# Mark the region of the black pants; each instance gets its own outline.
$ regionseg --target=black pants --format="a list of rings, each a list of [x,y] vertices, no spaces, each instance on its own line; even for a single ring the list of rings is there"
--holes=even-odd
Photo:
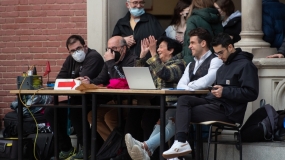
[[[213,121],[222,121],[231,123],[235,123],[233,121],[228,118],[225,114],[225,111],[223,107],[215,104],[212,104],[207,101],[203,98],[200,98],[192,96],[184,95],[185,96],[180,96],[178,99],[176,113],[176,133],[183,132],[183,133],[187,133],[189,129],[189,124],[190,122],[194,122]]]
[[[67,122],[68,118],[67,113],[68,113],[67,108],[57,108],[57,122],[56,122],[58,126],[58,137],[59,149],[63,151],[68,151],[71,147],[71,140],[68,134],[67,133]],[[78,142],[82,147],[83,144],[83,132],[82,113],[82,109],[80,108],[70,108],[69,118],[74,129],[76,133]],[[45,117],[48,122],[50,122],[50,125],[53,132],[54,130],[54,109],[56,108],[48,108],[48,106],[45,110]],[[91,128],[87,127],[87,142],[91,142]],[[87,106],[87,114],[91,109],[91,105]],[[86,117],[84,124],[85,123],[89,126],[89,124]],[[91,147],[90,143],[86,145],[88,145],[89,149]],[[63,101],[65,102],[60,102],[63,103],[67,103],[67,101]],[[92,103],[88,101],[88,103],[90,103],[91,104]]]

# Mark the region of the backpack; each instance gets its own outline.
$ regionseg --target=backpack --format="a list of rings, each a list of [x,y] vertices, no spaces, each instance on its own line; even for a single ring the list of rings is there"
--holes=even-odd
[[[3,136],[4,138],[13,137],[17,137],[18,135],[18,115],[16,111],[11,111],[13,112],[8,112],[3,119],[4,121],[4,126],[5,128],[3,132]],[[23,117],[23,136],[25,137],[29,135],[29,134],[36,133],[36,125],[34,119],[30,116],[26,117]],[[35,113],[34,116],[36,119],[38,124],[41,123],[45,123],[46,121],[46,120],[43,114],[39,113]]]
[[[36,148],[38,159],[39,160],[49,160],[54,154],[54,147],[53,134],[51,133],[39,133],[38,135],[34,134],[30,134],[27,138],[31,138],[33,140],[33,144],[36,137],[37,135],[36,144]]]
[[[271,105],[268,104],[256,110],[248,119],[241,129],[241,138],[243,142],[253,142],[268,141],[272,141],[274,140],[274,136],[277,129],[278,119],[279,115]]]
[[[119,154],[124,138],[124,134],[122,130],[118,128],[115,128],[111,133],[98,152],[96,156],[96,159],[99,160],[110,160],[110,158],[114,158],[115,157]]]

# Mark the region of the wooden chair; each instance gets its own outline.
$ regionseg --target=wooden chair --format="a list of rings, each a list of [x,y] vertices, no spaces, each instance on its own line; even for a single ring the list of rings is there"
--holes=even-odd
[[[242,144],[240,130],[241,124],[236,124],[219,121],[206,121],[204,122],[197,123],[195,124],[204,125],[210,125],[208,141],[207,154],[207,160],[209,160],[209,156],[210,144],[215,144],[214,153],[214,160],[218,159],[217,158],[217,144],[231,144],[236,146],[240,153],[240,160],[242,160]],[[234,141],[218,141],[218,134],[219,136],[221,132],[218,130],[228,130],[237,131],[234,133],[235,139]],[[213,127],[215,127],[215,131],[212,131]],[[214,137],[214,141],[213,142],[212,137]]]

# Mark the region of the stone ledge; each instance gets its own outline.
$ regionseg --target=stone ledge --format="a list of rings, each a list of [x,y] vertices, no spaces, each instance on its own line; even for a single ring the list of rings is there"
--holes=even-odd
[[[270,69],[284,69],[285,67],[285,58],[255,58],[254,57],[253,62],[257,68],[262,69],[260,68],[265,69],[263,68]]]

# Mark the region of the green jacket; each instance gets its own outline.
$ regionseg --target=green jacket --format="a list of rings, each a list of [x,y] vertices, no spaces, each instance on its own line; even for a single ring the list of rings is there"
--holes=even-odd
[[[200,27],[208,30],[213,37],[219,33],[223,32],[223,29],[218,11],[214,8],[204,8],[202,9],[194,9],[191,16],[187,19],[187,25],[184,37],[183,49],[182,54],[184,61],[185,59],[186,64],[193,61],[193,58],[191,50],[188,48],[190,43],[189,42],[190,38],[188,34],[189,34],[190,31],[196,28]]]

